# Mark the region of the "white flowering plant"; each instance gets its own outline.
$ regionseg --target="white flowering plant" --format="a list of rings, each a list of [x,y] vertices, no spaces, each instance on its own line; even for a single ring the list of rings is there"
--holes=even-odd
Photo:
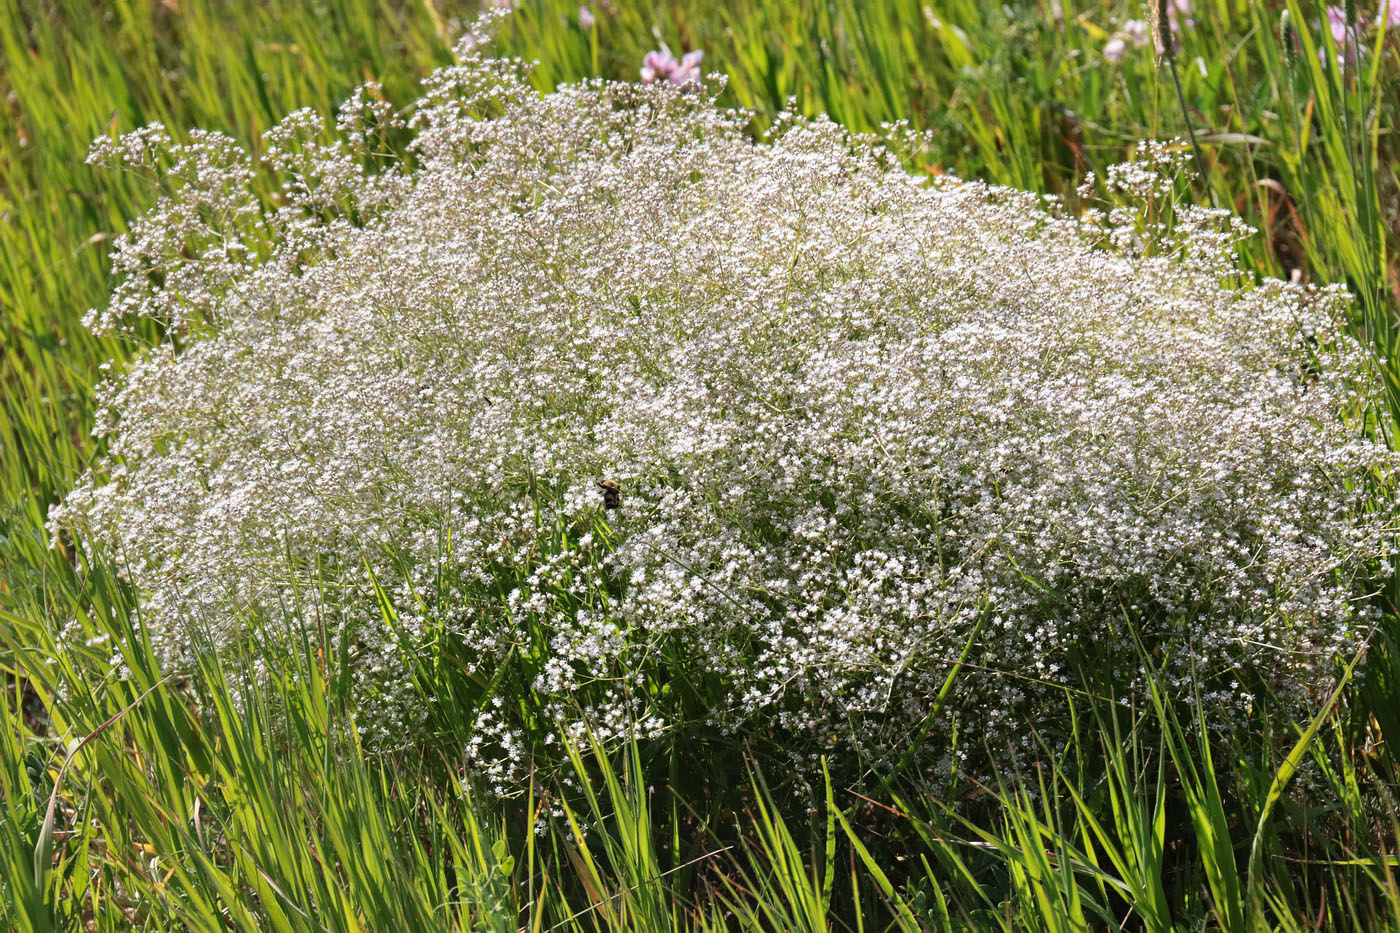
[[[717,106],[718,83],[584,83],[536,93],[519,63],[486,58],[474,33],[403,112],[366,85],[331,127],[300,111],[265,136],[259,158],[214,132],[175,145],[158,126],[94,145],[94,160],[150,171],[166,193],[116,246],[117,290],[90,323],[106,332],[155,318],[166,332],[102,390],[102,459],[50,518],[113,556],[138,594],[153,645],[172,670],[194,666],[205,647],[257,660],[248,682],[267,676],[278,646],[314,636],[352,689],[365,739],[383,748],[429,740],[435,722],[457,722],[470,766],[504,792],[548,749],[552,730],[614,738],[703,730],[780,737],[797,758],[852,749],[878,763],[913,755],[945,770],[965,748],[1016,742],[1027,721],[1052,722],[1080,663],[1105,664],[1122,696],[1145,687],[1144,657],[1184,696],[1202,689],[1212,723],[1239,716],[1257,689],[1299,703],[1330,682],[1338,657],[1355,652],[1376,615],[1366,587],[1389,555],[1396,456],[1362,430],[1376,384],[1367,350],[1346,334],[1347,297],[1338,289],[1241,280],[1231,253],[1241,230],[1219,212],[1173,203],[1171,147],[1147,147],[1145,163],[1114,170],[1122,207],[1076,215],[1032,193],[907,173],[893,143],[786,113],[760,142],[747,135],[749,115]],[[386,154],[388,133],[412,136],[406,159]]]

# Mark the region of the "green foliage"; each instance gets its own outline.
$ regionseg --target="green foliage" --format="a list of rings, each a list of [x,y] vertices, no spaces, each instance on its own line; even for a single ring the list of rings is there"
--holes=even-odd
[[[733,744],[674,750],[572,748],[573,783],[490,804],[466,794],[450,760],[375,761],[357,747],[342,682],[314,643],[277,661],[276,691],[237,709],[218,658],[185,683],[163,679],[122,580],[42,530],[45,512],[90,460],[91,389],[101,363],[133,346],[89,335],[78,318],[108,293],[107,245],[153,194],[139,183],[83,164],[92,137],[160,120],[177,134],[196,126],[225,130],[246,143],[298,106],[330,113],[355,85],[374,77],[397,102],[448,55],[453,22],[470,4],[409,0],[116,2],[101,10],[81,0],[0,0],[0,387],[0,718],[0,918],[13,930],[539,930],[1188,929],[1375,929],[1400,927],[1393,753],[1400,665],[1394,616],[1371,643],[1362,680],[1317,701],[1318,716],[1289,736],[1205,735],[1168,703],[1138,712],[1086,691],[1076,732],[1032,775],[1007,774],[996,788],[959,783],[940,805],[906,772],[856,788],[829,784],[816,804],[745,769]],[[899,118],[934,132],[912,166],[1060,194],[1075,204],[1082,175],[1120,161],[1138,139],[1196,132],[1205,157],[1196,197],[1237,210],[1261,232],[1243,248],[1251,269],[1345,283],[1356,297],[1356,321],[1385,361],[1395,359],[1396,43],[1342,67],[1318,4],[1201,0],[1177,56],[1185,114],[1147,48],[1111,64],[1100,50],[1118,22],[1143,11],[1100,1],[981,4],[965,0],[595,3],[593,28],[580,25],[576,0],[524,1],[501,36],[506,52],[540,60],[540,87],[592,74],[629,78],[657,41],[706,51],[705,69],[726,72],[733,102],[774,116],[789,100],[862,131]],[[427,665],[418,688],[441,694],[444,708],[469,708],[501,688]],[[1393,413],[1400,410],[1400,366],[1385,364]],[[58,637],[75,619],[81,640]]]

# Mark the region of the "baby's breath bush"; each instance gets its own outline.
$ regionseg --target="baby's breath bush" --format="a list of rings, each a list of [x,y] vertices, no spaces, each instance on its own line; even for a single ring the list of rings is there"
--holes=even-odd
[[[608,736],[695,727],[778,736],[799,755],[854,746],[878,759],[902,756],[917,731],[925,763],[948,765],[949,737],[1000,743],[1053,716],[1058,691],[1090,657],[1133,690],[1149,657],[1182,692],[1204,688],[1210,722],[1230,720],[1259,688],[1296,702],[1319,689],[1370,624],[1362,582],[1385,556],[1389,514],[1376,508],[1396,460],[1354,426],[1371,386],[1365,351],[1340,330],[1347,299],[1338,290],[1235,279],[1231,246],[1240,232],[1213,211],[1168,206],[1173,188],[1159,170],[1123,166],[1110,177],[1126,206],[1075,218],[1030,193],[907,174],[889,150],[825,121],[784,116],[763,143],[746,135],[747,115],[716,107],[714,87],[585,83],[538,95],[515,64],[481,57],[479,36],[460,47],[462,64],[435,73],[405,124],[370,85],[347,104],[334,128],[296,112],[266,137],[258,160],[214,132],[174,146],[158,126],[94,146],[94,157],[151,173],[165,194],[117,246],[117,290],[92,324],[110,331],[143,317],[163,321],[170,339],[139,356],[103,392],[103,461],[52,516],[112,553],[137,590],[155,647],[174,670],[190,666],[206,644],[250,661],[255,684],[279,645],[311,629],[353,680],[365,737],[383,746],[418,741],[434,714],[422,671],[443,658],[480,691],[455,717],[474,723],[470,760],[504,787],[551,723]],[[938,716],[925,722],[948,672],[969,644],[966,665]],[[384,135],[411,136],[409,161],[385,156]],[[606,510],[600,480],[617,481],[621,507]],[[1170,149],[1149,146],[1149,166],[1172,161]]]

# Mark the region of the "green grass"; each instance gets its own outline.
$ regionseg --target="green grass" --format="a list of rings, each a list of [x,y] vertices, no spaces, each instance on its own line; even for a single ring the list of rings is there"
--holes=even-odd
[[[1400,628],[1390,614],[1355,679],[1290,734],[1242,733],[1202,740],[1186,709],[1129,710],[1090,689],[1077,701],[1081,731],[1048,749],[1041,771],[938,792],[908,772],[799,790],[741,747],[572,749],[570,779],[503,802],[464,794],[451,760],[373,761],[355,744],[351,706],[315,648],[281,659],[280,690],[255,709],[234,709],[217,659],[183,683],[162,678],[121,581],[95,556],[49,545],[43,516],[94,454],[88,436],[99,364],[135,348],[87,334],[78,318],[106,297],[110,240],[155,194],[136,180],[82,163],[92,137],[158,120],[177,133],[204,126],[250,142],[289,110],[308,105],[329,113],[356,84],[373,77],[401,102],[430,69],[448,62],[452,20],[469,17],[471,4],[406,0],[114,2],[0,0],[0,387],[0,656],[10,684],[0,714],[0,913],[12,929],[373,930],[851,930],[1104,928],[1291,930],[1400,928],[1394,756],[1386,737],[1400,736]],[[1315,4],[1199,0],[1176,60],[1187,112],[1148,48],[1109,64],[1099,52],[1117,20],[1143,13],[1122,4],[705,0],[594,5],[596,29],[580,29],[574,0],[529,0],[506,22],[502,51],[536,60],[539,87],[594,74],[631,78],[648,48],[705,49],[705,68],[728,74],[730,100],[757,112],[759,128],[791,98],[860,131],[902,118],[932,135],[910,166],[1063,195],[1076,208],[1083,174],[1125,159],[1138,139],[1195,133],[1204,155],[1196,200],[1234,209],[1260,231],[1241,248],[1245,269],[1347,284],[1355,296],[1356,323],[1386,362],[1395,358],[1399,36],[1356,68],[1338,69]],[[22,681],[31,684],[53,717],[46,735],[24,726]],[[1385,363],[1391,418],[1400,410],[1400,364]],[[1285,6],[1301,47],[1291,52],[1279,23]],[[115,650],[131,673],[119,679],[106,664]],[[478,690],[447,678],[436,689]],[[71,619],[82,637],[60,640]]]

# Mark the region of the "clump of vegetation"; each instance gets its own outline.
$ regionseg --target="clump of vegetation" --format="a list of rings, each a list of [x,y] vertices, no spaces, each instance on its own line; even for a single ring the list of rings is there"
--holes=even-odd
[[[405,123],[371,84],[350,100],[332,129],[300,110],[265,135],[262,161],[213,132],[174,145],[157,125],[95,146],[93,157],[151,173],[167,192],[116,244],[117,292],[91,322],[104,331],[155,318],[169,339],[136,358],[102,393],[106,457],[50,518],[111,553],[136,590],[157,657],[173,671],[196,670],[205,651],[248,659],[251,690],[309,638],[355,687],[363,733],[376,746],[432,741],[434,682],[461,670],[475,686],[451,691],[452,715],[473,717],[467,761],[500,792],[518,784],[561,723],[576,742],[702,727],[772,736],[799,762],[850,749],[876,764],[914,757],[948,775],[972,747],[1015,745],[1028,719],[1054,730],[1064,690],[1091,664],[1122,694],[1145,696],[1144,650],[1179,696],[1203,688],[1213,726],[1233,721],[1266,689],[1287,709],[1329,688],[1338,656],[1355,650],[1376,611],[1358,596],[1386,553],[1394,456],[1355,424],[1377,386],[1366,351],[1344,333],[1345,294],[1281,281],[1239,282],[1231,249],[1244,230],[1224,213],[1174,202],[1174,150],[1155,145],[1105,178],[1121,206],[1076,217],[1025,191],[909,174],[891,144],[786,112],[759,143],[746,134],[752,115],[715,106],[713,84],[583,82],[540,95],[513,62],[483,57],[479,30],[458,46],[462,62],[434,73]],[[379,137],[409,131],[411,161],[382,157]]]
[[[22,930],[747,930],[1400,929],[1395,800],[1400,668],[1394,584],[1363,602],[1386,609],[1378,626],[1334,614],[1346,664],[1330,665],[1328,645],[1207,647],[1202,660],[1240,657],[1241,666],[1191,684],[1173,616],[1156,603],[1130,600],[1092,637],[1038,653],[1048,671],[1008,670],[978,652],[1007,644],[984,612],[935,664],[951,672],[920,706],[813,728],[798,702],[858,668],[784,685],[783,701],[744,715],[725,671],[665,640],[641,667],[655,738],[593,746],[569,735],[596,715],[608,683],[575,674],[574,696],[534,689],[554,652],[548,628],[581,598],[554,557],[588,546],[604,565],[579,565],[612,611],[628,601],[620,544],[656,518],[648,489],[690,489],[676,471],[531,472],[519,458],[480,499],[538,498],[543,520],[522,563],[499,560],[469,588],[431,548],[374,541],[366,524],[337,539],[250,550],[249,594],[177,593],[194,611],[163,616],[138,555],[113,568],[110,535],[49,534],[45,514],[95,465],[87,492],[122,470],[121,379],[95,394],[101,375],[226,338],[219,308],[259,264],[336,264],[312,233],[381,223],[366,174],[391,198],[418,170],[395,159],[418,133],[398,124],[423,77],[444,64],[478,0],[134,3],[0,0],[0,523],[0,926]],[[672,106],[739,105],[751,113],[750,135],[791,133],[796,112],[882,137],[849,139],[844,155],[873,156],[895,120],[925,133],[888,146],[908,168],[1062,196],[1065,212],[1126,207],[1089,237],[1101,254],[1135,261],[1185,255],[1177,200],[1230,208],[1257,231],[1222,251],[1220,284],[1249,289],[1262,276],[1347,284],[1352,326],[1388,384],[1387,404],[1363,407],[1368,384],[1328,330],[1344,297],[1306,293],[1296,343],[1260,341],[1289,379],[1333,394],[1317,418],[1344,446],[1362,432],[1384,442],[1400,409],[1396,345],[1396,3],[973,3],[966,0],[669,0],[665,3],[516,0],[492,48],[534,63],[526,78],[541,93],[597,75],[681,88],[720,70]],[[500,607],[514,589],[538,599],[515,645],[473,654],[404,561],[426,553],[455,592]],[[123,255],[128,305],[102,337],[83,327],[81,309],[107,303],[116,237],[163,195],[185,217],[184,247]],[[83,163],[93,136],[119,161],[118,135],[160,120],[126,173]],[[823,510],[861,503],[859,476],[875,464],[873,490],[893,474],[878,454],[857,463]],[[302,215],[277,209],[309,198],[290,175],[318,164],[344,176],[314,183],[327,197]],[[999,685],[1021,686],[1021,723],[982,721]],[[1054,205],[1012,192],[1032,233],[1065,222]],[[1181,155],[1137,140],[1192,139],[1194,177],[1167,184]],[[1394,494],[1383,465],[1352,474],[1387,514]],[[429,509],[385,525],[453,543]],[[980,737],[1011,733],[1018,753],[970,763]],[[1364,584],[1364,545],[1325,585]],[[347,621],[378,629],[380,658],[342,630]],[[335,131],[320,130],[340,104],[372,77]],[[758,480],[717,470],[712,496]],[[290,226],[305,232],[301,256],[281,251]],[[175,431],[151,441],[161,458],[182,442]],[[1237,235],[1223,222],[1205,223],[1222,248]],[[718,521],[758,509],[746,492]],[[223,172],[229,197],[197,189]],[[791,408],[771,415],[780,428],[804,417]],[[245,413],[216,390],[231,425]],[[172,619],[190,639],[170,650]],[[98,403],[112,411],[89,437]],[[667,226],[662,246],[687,242]]]

